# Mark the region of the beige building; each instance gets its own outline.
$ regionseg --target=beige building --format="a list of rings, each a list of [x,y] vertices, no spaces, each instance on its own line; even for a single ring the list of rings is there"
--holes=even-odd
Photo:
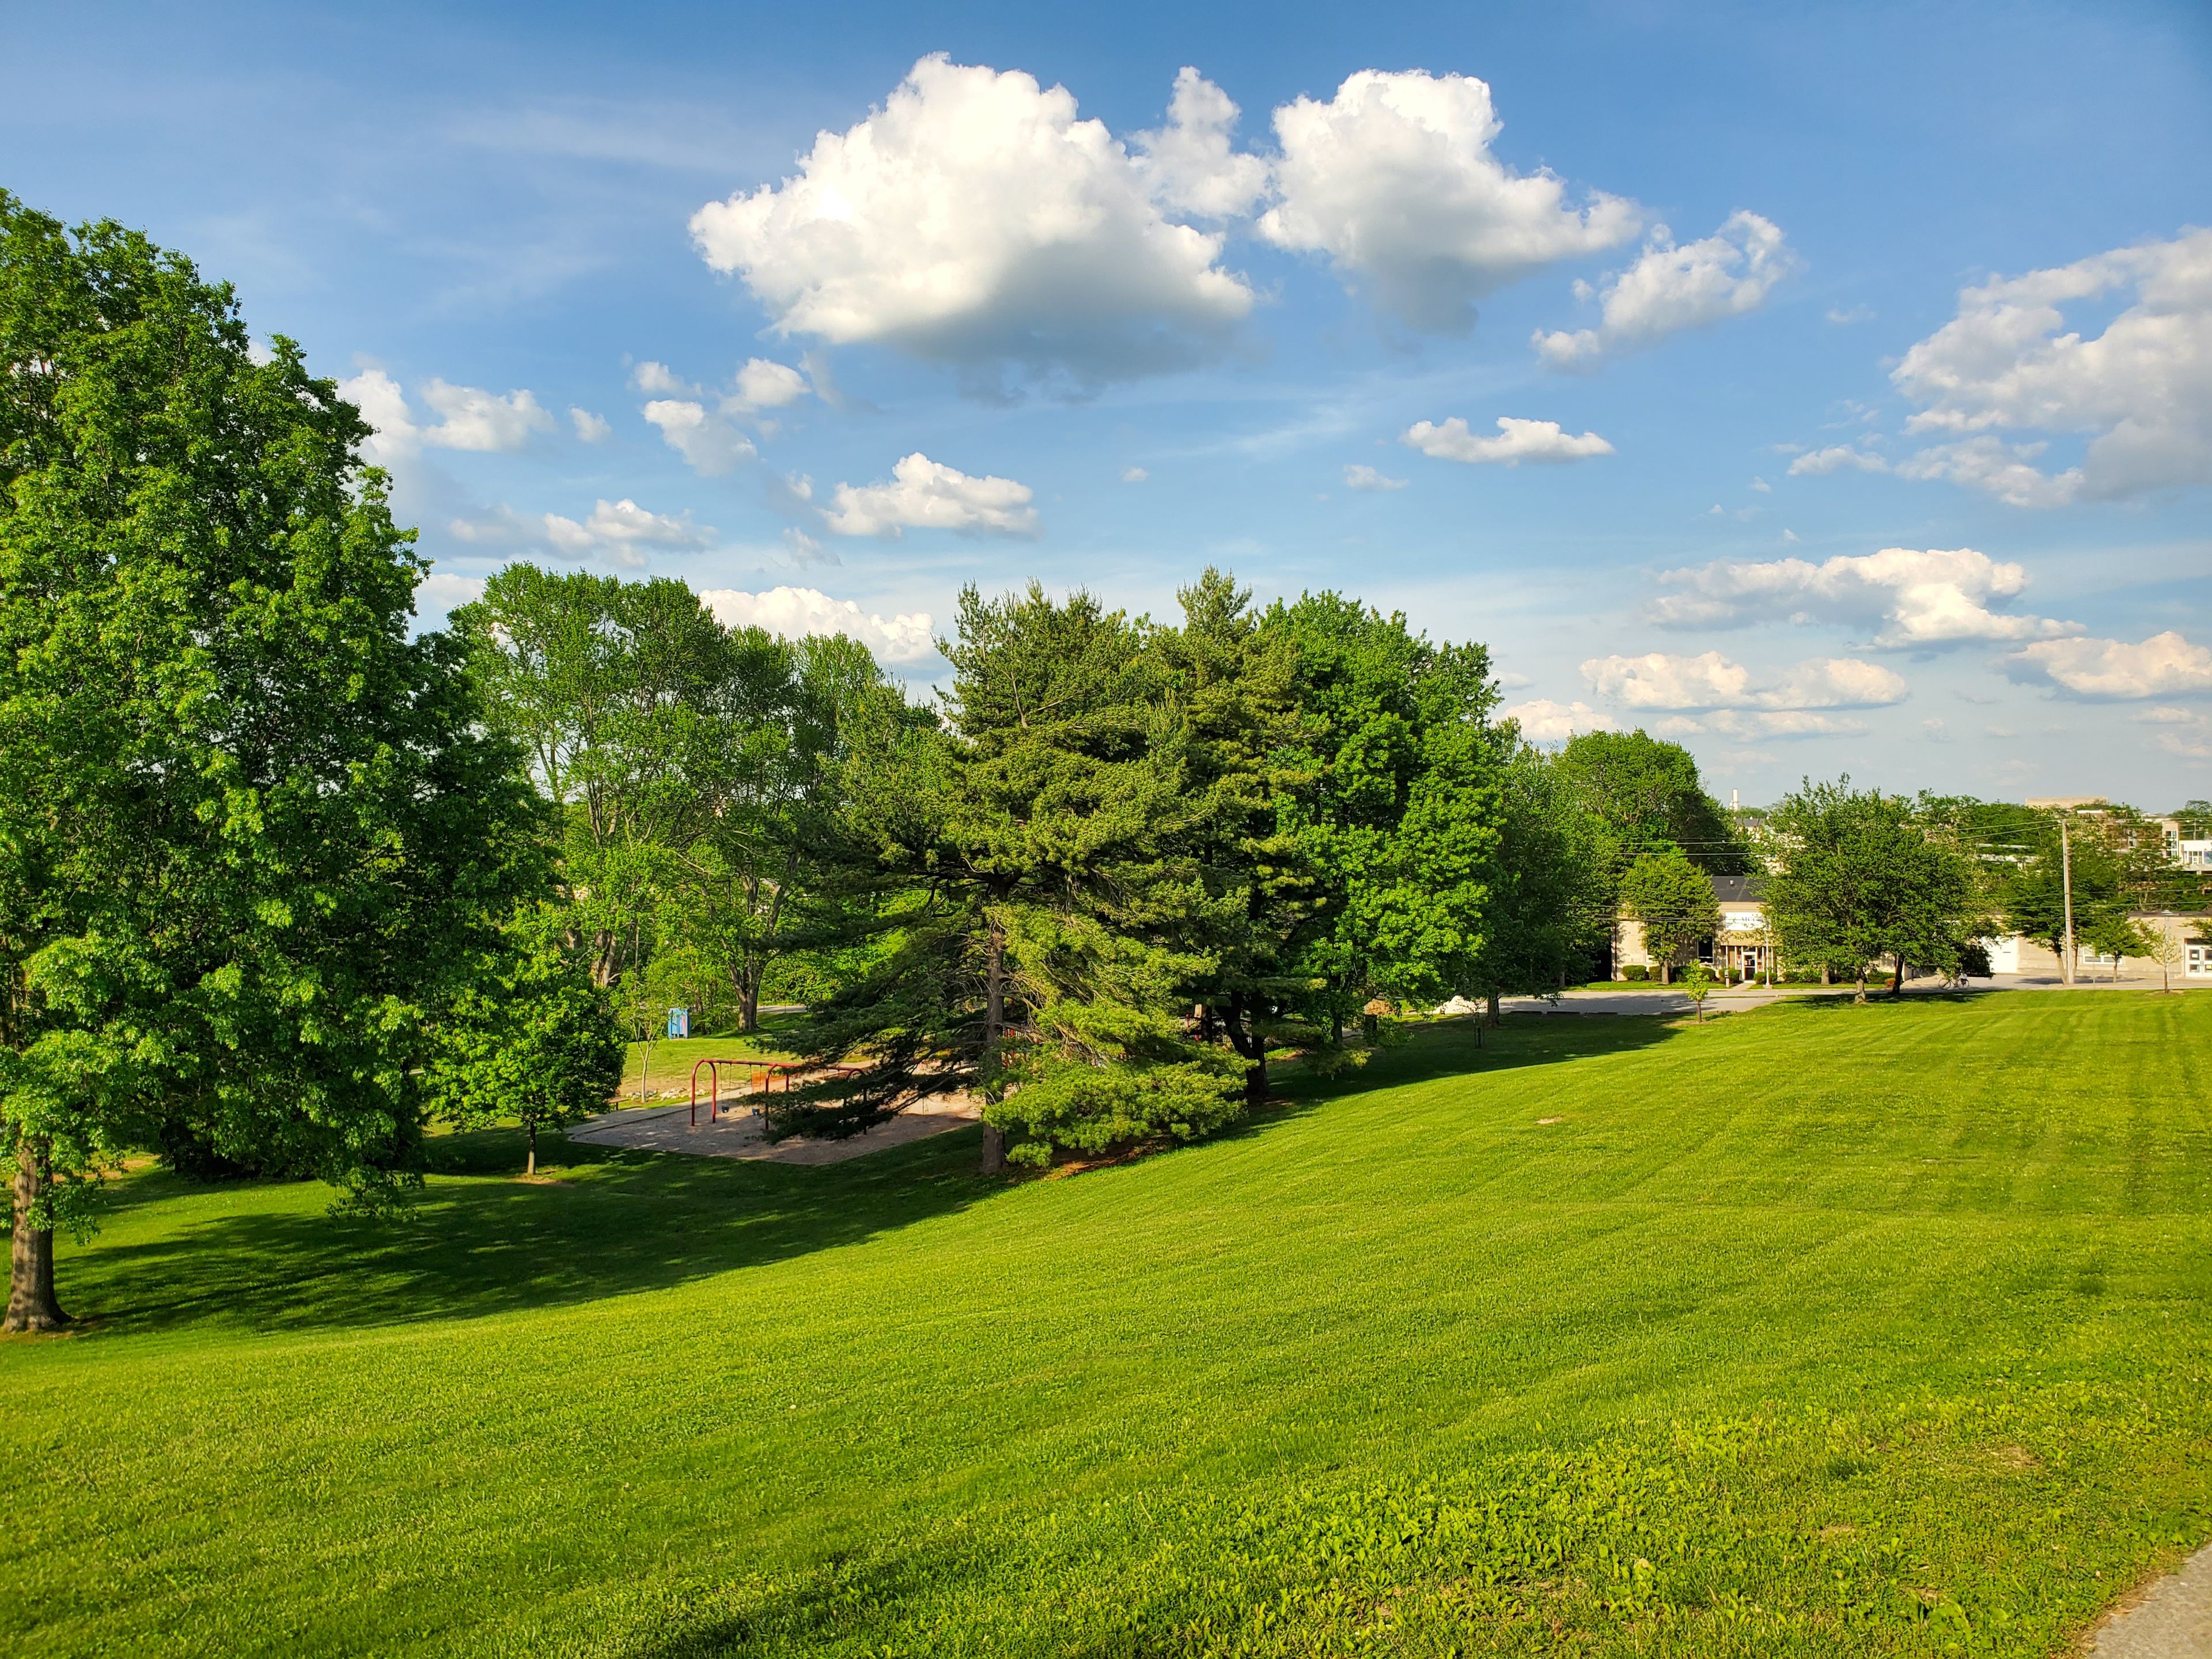
[[[1699,946],[1695,958],[1729,981],[1764,976],[1777,962],[1776,942],[1772,937],[1758,878],[1736,876],[1710,877],[1722,918],[1719,933]],[[1613,978],[1625,980],[1629,966],[1644,966],[1656,978],[1658,971],[1647,947],[1642,923],[1625,914],[1615,921]]]

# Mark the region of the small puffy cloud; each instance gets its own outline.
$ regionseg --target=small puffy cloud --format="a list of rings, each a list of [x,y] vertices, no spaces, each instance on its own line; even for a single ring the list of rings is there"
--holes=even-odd
[[[1580,732],[1618,729],[1614,717],[1579,701],[1564,703],[1540,698],[1505,708],[1500,711],[1500,719],[1516,721],[1524,738],[1533,743],[1563,743]]]
[[[1796,623],[1819,620],[1880,627],[1871,644],[1893,648],[1929,648],[1972,641],[2044,639],[2079,633],[2079,624],[1996,611],[1991,602],[2017,597],[2029,580],[2020,563],[1996,561],[1972,549],[1917,550],[1893,547],[1867,556],[1839,556],[1820,563],[1793,557],[1767,562],[1723,562],[1662,573],[1659,581],[1673,589],[1649,607],[1650,619],[1669,627],[1714,627],[1784,619]]]
[[[554,420],[526,389],[500,396],[478,388],[453,385],[436,377],[418,389],[422,399],[439,418],[434,424],[417,421],[399,384],[382,370],[373,368],[338,383],[339,394],[358,408],[376,433],[364,447],[370,459],[380,465],[411,457],[425,447],[507,453],[521,449],[533,433],[552,430]]]
[[[1942,479],[1981,489],[2017,507],[2037,507],[2062,506],[2075,497],[2079,483],[2078,471],[2054,477],[2042,471],[2033,462],[2049,446],[2040,441],[2012,446],[1989,434],[1952,443],[1930,447],[1903,459],[1895,469],[1899,476],[1914,479]]]
[[[730,589],[710,589],[701,592],[700,599],[725,627],[757,626],[787,639],[838,634],[854,639],[885,662],[910,662],[928,659],[935,651],[931,617],[926,612],[900,613],[889,617],[865,612],[853,601],[836,599],[815,589],[786,586],[757,593]]]
[[[1824,476],[1847,469],[1875,473],[1889,471],[1889,463],[1881,456],[1850,446],[1833,446],[1796,456],[1787,470],[1789,477]]]
[[[1790,714],[1819,709],[1886,706],[1902,701],[1908,689],[1901,677],[1884,666],[1853,659],[1816,659],[1797,663],[1763,683],[1754,684],[1750,670],[1715,651],[1693,657],[1656,653],[1637,657],[1614,656],[1585,660],[1581,670],[1594,690],[1632,710],[1760,710]]]
[[[1284,248],[1326,253],[1346,282],[1365,289],[1382,309],[1412,328],[1459,332],[1473,325],[1474,301],[1546,264],[1616,246],[1640,228],[1638,210],[1621,198],[1595,191],[1585,207],[1571,204],[1561,180],[1547,172],[1516,175],[1489,148],[1501,129],[1486,82],[1460,75],[1364,70],[1350,76],[1326,104],[1304,95],[1273,113],[1280,154],[1274,170],[1278,203],[1256,223],[1260,235]]]
[[[442,615],[464,604],[472,603],[483,597],[486,579],[433,570],[422,580],[416,590],[416,606],[418,616]]]
[[[1948,477],[2023,506],[2051,506],[2075,499],[2115,500],[2166,487],[2212,483],[2212,229],[2194,229],[2167,241],[2148,242],[1962,290],[1957,317],[1908,350],[1891,377],[1901,392],[1920,408],[1906,424],[1911,432],[1990,435],[2002,430],[2087,434],[2081,465],[2051,474],[2033,465],[2039,450],[1996,442],[1957,443],[1931,452],[1925,469],[1906,476]],[[2117,296],[2129,301],[2098,335],[2069,325],[2066,308],[2110,301]]]
[[[1863,303],[1847,307],[1832,307],[1825,313],[1826,320],[1832,325],[1850,325],[1871,320],[1875,315],[1873,309]]]
[[[2097,700],[2129,700],[2212,692],[2212,649],[2193,644],[2177,631],[2168,630],[2133,644],[2112,639],[2078,638],[2037,641],[2004,659],[2008,676],[2022,684],[2044,683],[2075,697]]]
[[[598,556],[627,568],[644,568],[653,550],[695,550],[712,544],[713,532],[693,525],[688,513],[673,516],[654,514],[627,498],[617,502],[599,499],[590,517],[581,521],[548,513],[543,520],[545,539],[558,552],[575,559]]]
[[[682,379],[665,365],[653,360],[645,360],[634,366],[630,377],[630,384],[635,390],[650,396],[690,398],[697,396],[697,389]]]
[[[2157,746],[2167,752],[2188,760],[2212,760],[2212,714],[2172,706],[2162,706],[2141,712],[2133,718],[2138,722],[2157,727],[2153,738]]]
[[[427,446],[470,451],[509,453],[521,449],[532,433],[551,431],[555,421],[526,389],[501,397],[478,388],[456,386],[434,378],[422,389],[422,400],[441,417],[438,425],[424,429],[422,441]]]
[[[1581,665],[1584,678],[1599,694],[1632,711],[1665,714],[1654,728],[1662,736],[1717,735],[1741,739],[1806,738],[1858,733],[1866,729],[1863,722],[1827,711],[1889,706],[1903,700],[1908,689],[1900,676],[1880,665],[1852,659],[1809,659],[1757,681],[1749,670],[1715,651],[1693,657],[1655,653],[1592,659]]]
[[[734,395],[728,402],[738,410],[747,411],[787,407],[808,395],[810,389],[806,377],[797,369],[770,359],[751,358],[736,374]]]
[[[1133,466],[1124,470],[1121,475],[1121,481],[1126,483],[1139,483],[1146,481],[1149,477],[1148,470],[1141,466]]]
[[[1170,211],[1208,219],[1238,217],[1249,212],[1270,190],[1269,167],[1262,157],[1232,151],[1232,137],[1239,112],[1236,103],[1194,68],[1186,65],[1177,74],[1164,127],[1133,136],[1135,165],[1152,198]]]
[[[1665,225],[1656,227],[1642,255],[1629,269],[1609,275],[1595,289],[1585,282],[1575,284],[1577,298],[1601,297],[1599,327],[1571,331],[1536,332],[1531,341],[1547,364],[1563,370],[1590,368],[1605,356],[1650,345],[1670,334],[1740,315],[1759,307],[1774,286],[1800,267],[1778,227],[1757,214],[1738,210],[1711,236],[1677,247]]]
[[[695,471],[704,477],[724,477],[756,456],[757,451],[749,439],[725,419],[708,413],[700,403],[684,399],[656,399],[643,405],[643,417],[660,430],[665,443],[680,453]]]
[[[1593,432],[1586,431],[1578,437],[1565,434],[1556,422],[1498,417],[1499,436],[1474,436],[1463,417],[1450,417],[1440,425],[1425,421],[1417,422],[1402,434],[1401,441],[1431,457],[1468,464],[1557,464],[1613,453],[1613,446]]]
[[[896,463],[890,482],[858,487],[842,483],[836,487],[825,521],[831,532],[846,536],[898,536],[906,526],[1018,536],[1036,535],[1039,525],[1030,488],[1008,478],[969,476],[915,452]]]
[[[1760,493],[1771,493],[1772,486],[1761,477],[1754,477],[1748,486],[1751,490]]]
[[[1255,298],[1245,281],[1218,265],[1223,238],[1166,218],[1154,194],[1166,163],[1148,174],[1098,121],[1079,119],[1074,97],[1024,74],[954,64],[940,53],[922,58],[880,106],[844,133],[822,131],[793,177],[701,207],[690,223],[696,243],[712,268],[739,277],[782,336],[807,335],[834,343],[882,343],[927,359],[979,369],[1011,363],[1037,375],[1065,374],[1086,384],[1185,366],[1212,354],[1250,311]],[[1192,87],[1184,107],[1198,118],[1206,99]]]
[[[1361,464],[1347,464],[1344,469],[1344,481],[1346,487],[1355,490],[1368,491],[1393,491],[1407,487],[1407,480],[1387,477],[1370,465]]]
[[[605,441],[611,434],[611,426],[605,418],[580,408],[572,406],[568,413],[576,435],[580,441],[589,444],[596,444]]]

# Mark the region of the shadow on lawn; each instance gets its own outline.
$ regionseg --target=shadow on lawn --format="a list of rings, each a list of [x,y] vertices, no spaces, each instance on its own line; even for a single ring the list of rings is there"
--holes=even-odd
[[[979,1132],[967,1128],[836,1166],[805,1168],[631,1152],[542,1137],[540,1168],[555,1178],[520,1182],[520,1133],[508,1130],[439,1139],[431,1144],[431,1184],[392,1219],[329,1214],[320,1186],[287,1188],[287,1206],[221,1214],[149,1241],[97,1245],[64,1262],[66,1301],[111,1332],[137,1332],[214,1324],[295,1330],[465,1317],[653,1289],[849,1243],[962,1208],[1000,1188],[974,1174]],[[211,1189],[152,1173],[128,1184],[124,1208]],[[267,1183],[237,1183],[240,1194],[269,1191]]]
[[[64,1262],[69,1304],[110,1332],[137,1332],[221,1324],[268,1330],[349,1327],[466,1317],[654,1289],[847,1244],[965,1207],[1005,1186],[975,1173],[979,1132],[969,1127],[831,1167],[799,1167],[631,1152],[542,1138],[539,1182],[514,1179],[524,1158],[518,1130],[441,1137],[428,1144],[431,1183],[391,1220],[330,1214],[321,1186],[272,1187],[258,1182],[207,1188],[150,1171],[112,1191],[103,1206],[112,1218],[172,1199],[235,1194],[241,1202],[142,1242],[100,1243]],[[1356,1071],[1327,1079],[1289,1065],[1280,1077],[1281,1105],[1230,1133],[1251,1136],[1342,1097],[1451,1076],[1572,1061],[1648,1047],[1677,1034],[1662,1018],[1510,1015],[1504,1029],[1478,1032],[1470,1020],[1417,1029]]]
[[[1285,1067],[1277,1092],[1298,1109],[1309,1109],[1334,1097],[1452,1077],[1479,1077],[1484,1073],[1560,1063],[1648,1048],[1685,1033],[1673,1018],[1657,1016],[1507,1013],[1502,1028],[1480,1028],[1472,1018],[1413,1026],[1398,1041],[1376,1053],[1364,1066],[1333,1078],[1319,1077],[1297,1064]]]

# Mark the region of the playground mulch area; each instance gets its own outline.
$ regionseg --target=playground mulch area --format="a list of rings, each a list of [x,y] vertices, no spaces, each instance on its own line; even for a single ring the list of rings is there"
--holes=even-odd
[[[695,1110],[690,1104],[617,1109],[570,1127],[566,1133],[572,1141],[632,1149],[799,1165],[823,1165],[844,1162],[888,1147],[908,1144],[976,1121],[980,1110],[963,1096],[937,1096],[917,1102],[882,1124],[840,1140],[793,1136],[772,1142],[750,1101],[724,1104],[712,1116],[704,1101]]]

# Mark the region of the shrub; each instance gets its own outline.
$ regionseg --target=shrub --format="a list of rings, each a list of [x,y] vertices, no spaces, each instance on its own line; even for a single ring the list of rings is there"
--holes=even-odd
[[[1647,964],[1638,963],[1626,965],[1623,969],[1624,979],[1632,981],[1646,981],[1650,976],[1650,969]]]

